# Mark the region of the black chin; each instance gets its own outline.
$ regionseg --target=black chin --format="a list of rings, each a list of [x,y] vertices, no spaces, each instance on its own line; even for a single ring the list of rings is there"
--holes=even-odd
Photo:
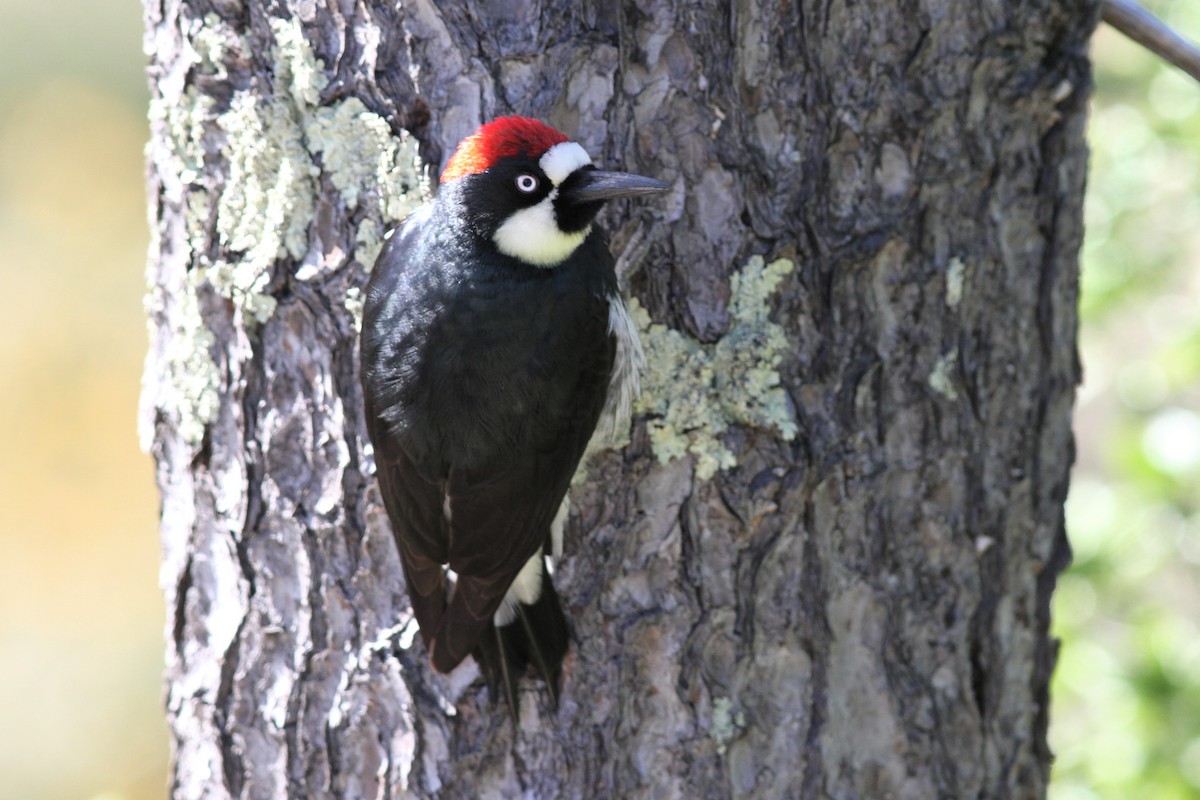
[[[603,200],[584,202],[565,202],[561,196],[555,202],[555,215],[558,226],[564,233],[572,233],[580,231],[592,224],[604,204]]]

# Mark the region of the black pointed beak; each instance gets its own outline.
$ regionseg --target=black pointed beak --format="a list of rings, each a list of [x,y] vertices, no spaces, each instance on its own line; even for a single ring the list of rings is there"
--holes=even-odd
[[[562,199],[571,204],[585,204],[619,198],[661,193],[669,190],[672,185],[659,180],[634,174],[584,169],[574,173],[561,185],[559,194]]]

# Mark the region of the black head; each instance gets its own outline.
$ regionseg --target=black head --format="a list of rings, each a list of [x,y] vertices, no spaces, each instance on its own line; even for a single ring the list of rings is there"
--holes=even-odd
[[[461,144],[443,174],[443,183],[457,180],[454,190],[473,230],[492,240],[501,252],[535,266],[552,267],[565,261],[586,238],[597,214],[607,199],[661,192],[670,188],[668,184],[642,176],[596,170],[584,149],[553,129],[526,118],[506,117],[487,124]]]

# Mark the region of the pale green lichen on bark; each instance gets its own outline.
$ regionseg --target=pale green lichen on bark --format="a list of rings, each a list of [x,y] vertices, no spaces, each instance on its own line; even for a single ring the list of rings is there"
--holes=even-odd
[[[273,263],[280,257],[302,258],[308,249],[308,229],[313,215],[317,176],[324,173],[352,212],[363,204],[368,215],[355,232],[355,254],[359,261],[369,267],[382,247],[384,224],[401,218],[427,198],[429,193],[414,139],[405,134],[395,137],[385,119],[369,110],[356,96],[327,107],[316,107],[327,82],[321,62],[315,57],[296,20],[273,19],[275,92],[271,101],[241,92],[217,122],[228,138],[223,150],[230,163],[229,178],[218,207],[217,228],[227,249],[243,252],[240,260],[215,264],[209,275],[215,288],[262,323],[273,313],[275,302],[266,291]]]
[[[166,360],[170,378],[169,383],[175,394],[170,405],[179,413],[179,435],[192,446],[200,445],[206,425],[215,420],[220,404],[219,386],[220,373],[211,355],[211,350],[216,338],[201,317],[197,296],[197,286],[204,279],[194,270],[189,276],[183,292],[178,317],[180,325],[173,333],[166,349]]]
[[[946,278],[945,301],[949,307],[954,308],[962,301],[965,276],[965,263],[960,259],[956,257],[951,259],[946,272]]]
[[[239,92],[216,122],[227,138],[222,150],[229,163],[228,178],[218,203],[217,230],[224,247],[243,253],[239,259],[218,261],[207,273],[214,287],[259,323],[267,321],[273,312],[277,301],[266,292],[274,262],[281,257],[303,258],[308,246],[308,228],[313,216],[317,169],[307,148],[301,121],[326,84],[323,67],[313,54],[296,20],[271,19],[276,44],[273,49],[275,92],[273,100],[265,100],[250,92]]]
[[[746,727],[745,714],[741,711],[734,711],[733,701],[727,697],[715,697],[712,704],[710,736],[716,744],[717,753],[723,756],[729,745]]]
[[[186,210],[184,221],[188,234],[188,241],[191,252],[195,254],[204,253],[207,247],[209,235],[208,224],[211,211],[212,197],[207,191],[197,186],[192,186],[188,191],[185,202]]]
[[[181,102],[169,103],[161,98],[153,98],[149,103],[148,118],[152,127],[161,124],[165,127],[171,149],[170,154],[176,162],[176,173],[184,184],[195,181],[203,167],[204,153],[203,143],[206,121],[211,118],[213,100],[209,96],[198,93],[194,86],[189,86],[185,91]],[[153,159],[154,153],[147,153]]]
[[[355,256],[369,270],[382,247],[385,224],[401,220],[412,210],[428,199],[430,190],[415,140],[402,131],[398,138],[393,135],[385,119],[370,111],[357,97],[351,97],[333,106],[319,109],[306,124],[306,135],[311,151],[321,156],[323,173],[327,175],[350,209],[355,209],[365,199],[369,216],[356,228]]]
[[[958,392],[951,375],[954,365],[958,358],[958,348],[954,347],[939,359],[928,378],[928,383],[934,391],[952,401],[958,400]]]
[[[273,19],[275,95],[267,102],[250,93],[239,93],[217,123],[228,136],[223,150],[230,163],[229,179],[219,202],[217,227],[226,248],[243,253],[240,260],[216,263],[209,275],[215,287],[262,323],[272,314],[275,301],[265,292],[273,263],[280,257],[302,258],[306,254],[317,176],[324,173],[352,212],[365,203],[368,216],[356,230],[355,245],[357,260],[370,267],[382,246],[384,222],[399,220],[429,196],[415,141],[405,134],[395,137],[386,121],[353,96],[328,107],[316,107],[326,83],[321,62],[313,54],[296,20]]]
[[[374,220],[367,217],[356,230],[355,243],[355,254],[357,259],[368,270],[372,269],[377,258],[382,249],[385,237],[383,226]]]
[[[183,291],[181,321],[172,334],[167,354],[170,397],[161,396],[155,405],[178,411],[182,438],[196,445],[219,408],[219,373],[209,352],[216,340],[199,315],[196,291],[205,281],[252,323],[265,323],[273,314],[277,301],[267,291],[275,263],[281,258],[303,259],[309,252],[309,228],[314,215],[319,176],[324,173],[352,211],[362,207],[366,214],[355,231],[356,258],[369,267],[381,249],[387,224],[400,219],[430,195],[414,139],[404,134],[394,138],[386,121],[353,97],[319,109],[320,95],[327,83],[323,66],[307,43],[298,20],[271,19],[275,43],[272,50],[274,85],[271,94],[259,90],[235,92],[226,111],[216,116],[214,99],[191,86],[185,89],[179,103],[157,98],[150,105],[151,122],[161,123],[167,151],[155,154],[173,163],[160,166],[180,176],[191,265]],[[225,58],[231,53],[249,50],[250,44],[212,13],[193,29],[184,54],[200,73],[218,77],[226,75]],[[224,186],[210,193],[199,184],[205,168],[205,137],[215,120],[221,154],[227,162]],[[227,257],[210,264],[204,255],[211,249],[209,224],[215,202],[215,232]],[[361,294],[351,288],[344,303],[357,322],[361,319]]]
[[[733,424],[773,430],[788,441],[798,432],[777,370],[789,346],[783,328],[769,319],[769,298],[784,277],[794,269],[794,262],[781,258],[768,264],[761,256],[754,256],[731,278],[730,328],[717,343],[709,346],[652,321],[635,299],[629,308],[640,333],[648,362],[641,394],[635,405],[635,413],[649,415],[648,432],[655,456],[662,464],[690,453],[696,458],[696,476],[702,480],[736,464],[736,455],[718,438]]]
[[[300,259],[307,250],[307,230],[313,214],[315,165],[305,147],[294,109],[279,103],[266,103],[246,92],[235,96],[228,111],[218,118],[218,124],[228,137],[223,151],[229,160],[228,181],[218,203],[217,230],[226,249],[243,252],[239,260],[217,262],[208,274],[214,288],[262,323],[274,312],[275,300],[265,292],[274,262],[284,254]]]
[[[347,289],[343,304],[352,317],[355,331],[357,332],[361,330],[365,299],[363,291],[357,286]]]
[[[385,220],[399,220],[422,202],[428,194],[427,183],[423,175],[415,141],[403,131],[399,138],[393,136],[386,120],[371,111],[356,97],[350,97],[334,106],[319,109],[305,128],[311,151],[322,155],[322,168],[352,210],[358,206],[361,189],[374,190],[379,217]]]
[[[289,92],[297,109],[301,110],[319,103],[320,93],[327,85],[323,64],[316,57],[304,36],[299,20],[272,17],[270,23],[275,40],[273,55],[277,95],[283,87]]]
[[[224,63],[230,35],[221,29],[221,17],[210,11],[203,19],[203,23],[194,32],[190,40],[185,46],[190,48],[193,61],[201,72],[218,77],[227,77],[227,70]]]
[[[217,340],[200,315],[197,289],[203,278],[201,269],[194,269],[188,273],[179,293],[179,307],[163,351],[165,378],[152,383],[156,388],[152,407],[178,416],[178,430],[182,439],[193,446],[199,446],[206,426],[216,418],[220,402],[220,373],[210,351]],[[204,137],[213,118],[215,102],[189,85],[179,97],[172,100],[157,97],[151,100],[148,113],[151,129],[156,133],[147,146],[147,156],[161,171],[175,174],[179,180],[162,188],[168,200],[185,204],[186,244],[190,252],[184,257],[195,260],[195,254],[205,252],[207,240],[206,224],[210,208],[210,195],[195,183],[203,173],[205,156]],[[167,300],[152,281],[145,302],[148,317],[163,313]],[[146,415],[142,421],[142,445],[148,449],[153,437],[153,415]],[[151,253],[161,253],[162,233],[153,215],[150,220],[152,234]],[[210,48],[189,55],[207,72],[213,67],[207,60]]]

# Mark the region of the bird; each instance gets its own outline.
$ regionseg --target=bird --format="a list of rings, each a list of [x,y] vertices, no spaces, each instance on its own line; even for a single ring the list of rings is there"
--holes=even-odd
[[[412,609],[434,669],[445,674],[473,655],[495,703],[499,692],[516,718],[518,680],[532,671],[545,682],[555,709],[571,632],[545,559],[560,556],[571,480],[597,427],[627,420],[644,357],[635,327],[618,290],[614,259],[596,217],[607,200],[664,193],[671,184],[645,176],[597,169],[583,146],[538,119],[505,115],[484,124],[460,143],[443,169],[435,199],[409,214],[390,234],[371,271],[364,300],[360,350],[364,412],[381,497],[393,531]]]

